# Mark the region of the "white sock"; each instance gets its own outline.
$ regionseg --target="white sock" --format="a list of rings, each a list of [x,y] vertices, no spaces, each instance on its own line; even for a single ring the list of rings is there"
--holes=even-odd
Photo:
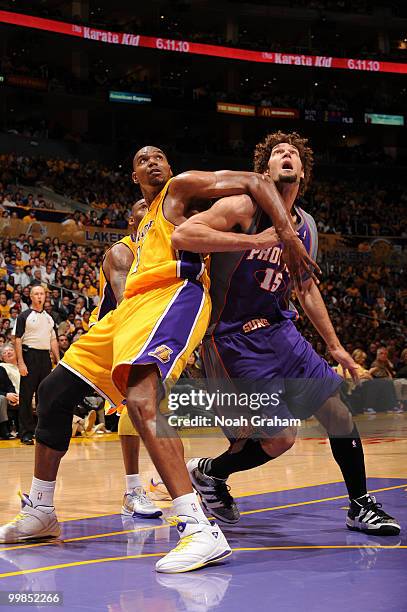
[[[174,499],[173,502],[173,506],[176,516],[184,516],[196,519],[197,522],[202,522],[209,523],[209,522],[204,513],[196,493],[192,493],[186,494]]]
[[[139,474],[131,474],[125,476],[126,480],[126,492],[130,494],[131,490],[137,487],[142,487],[142,483]]]
[[[29,497],[34,507],[41,505],[46,506],[54,506],[54,494],[56,483],[56,481],[44,481],[33,476]]]

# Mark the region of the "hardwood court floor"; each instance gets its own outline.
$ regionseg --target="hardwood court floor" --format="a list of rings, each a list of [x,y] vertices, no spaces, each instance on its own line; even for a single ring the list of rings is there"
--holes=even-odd
[[[238,524],[223,528],[234,554],[222,563],[185,574],[165,575],[154,572],[154,563],[176,544],[176,532],[163,519],[147,520],[119,516],[124,479],[117,435],[75,440],[63,462],[58,482],[56,505],[62,528],[61,538],[51,543],[32,543],[0,546],[0,595],[5,597],[7,592],[32,593],[58,591],[64,599],[59,609],[81,612],[101,610],[157,612],[235,612],[246,608],[256,612],[271,608],[277,611],[343,612],[368,606],[371,612],[404,612],[407,599],[407,436],[407,415],[378,415],[375,419],[359,418],[359,427],[366,434],[365,447],[369,489],[400,522],[402,529],[400,536],[380,537],[348,531],[345,526],[347,495],[326,440],[311,422],[307,423],[298,442],[286,455],[257,470],[234,476],[231,482],[242,516]],[[1,478],[0,497],[0,522],[11,518],[18,508],[17,489],[29,489],[34,449],[9,442],[0,445]],[[185,444],[186,458],[217,453],[227,446],[222,438],[197,437],[197,432],[186,432]],[[146,483],[154,471],[143,449],[141,456],[141,471]]]
[[[56,490],[56,506],[59,519],[66,520],[120,512],[124,483],[124,473],[119,442],[116,433],[97,438],[76,438],[62,462]],[[341,474],[331,454],[330,446],[323,433],[311,420],[304,426],[294,447],[284,455],[255,470],[233,475],[230,479],[233,494],[237,496],[292,489],[341,481]],[[365,435],[364,444],[368,477],[383,478],[407,478],[407,413],[399,415],[378,414],[373,418],[363,416],[357,418],[360,431]],[[0,523],[15,515],[18,506],[17,490],[29,491],[33,466],[34,447],[24,447],[18,442],[0,442],[0,470],[1,476],[0,499]],[[197,456],[213,456],[226,449],[227,444],[221,434],[205,432],[205,437],[200,437],[199,432],[193,432],[193,438],[189,429],[182,432],[186,459]],[[141,450],[140,472],[145,483],[156,473],[143,446]]]

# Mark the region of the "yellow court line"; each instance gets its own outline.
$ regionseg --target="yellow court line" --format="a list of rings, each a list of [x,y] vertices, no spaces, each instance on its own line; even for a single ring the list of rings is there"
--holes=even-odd
[[[23,570],[0,574],[0,579],[15,576],[54,570],[93,564],[115,561],[120,561],[128,559],[135,559],[152,557],[163,556],[167,553],[147,553],[138,555],[134,555],[93,559],[75,562],[60,564],[52,566],[48,566]]]
[[[245,497],[261,495],[275,493],[288,492],[292,490],[304,488],[310,488],[318,486],[322,486],[332,484],[339,484],[344,482],[336,480],[321,483],[306,485],[300,485],[291,487],[287,489],[268,490],[261,492],[256,491],[243,493],[233,497],[236,499],[245,498]],[[98,514],[87,516],[82,516],[75,518],[76,517],[60,520],[59,519],[59,523],[63,523],[68,522],[84,520],[109,516],[116,516],[121,513],[112,513]],[[161,508],[165,508],[169,507],[168,502],[164,502],[164,505],[160,506]]]
[[[261,492],[256,491],[243,493],[234,497],[235,499],[239,499],[247,497],[254,496],[276,493],[290,492],[290,491],[304,488],[310,488],[319,486],[323,486],[333,484],[343,484],[343,481],[334,480],[336,481],[329,481],[315,484],[303,485],[294,486],[287,489],[277,489],[269,490]],[[75,518],[71,518],[60,520],[59,523],[63,523],[73,521],[85,520],[95,518],[110,516],[116,516],[121,513],[107,513],[105,514],[101,514],[89,516]],[[169,502],[164,502],[165,505],[159,507],[165,508],[170,507],[165,504],[169,504]],[[398,485],[394,488],[400,487],[407,486],[407,483],[403,485]],[[388,489],[379,489],[371,492],[376,492]],[[346,494],[344,497],[348,497]]]
[[[6,548],[0,547],[0,553],[11,550],[27,549],[28,548],[62,544],[77,541],[82,541],[131,533],[136,533],[148,530],[155,530],[169,526],[169,524],[162,524],[156,526],[137,528],[133,530],[126,530],[83,536],[61,540],[56,540],[49,542],[43,542],[24,545],[19,545]],[[347,498],[347,495],[319,499],[293,503],[291,504],[263,508],[241,512],[241,515],[246,515],[289,508],[296,507],[340,499]],[[407,486],[407,483],[373,490],[370,493],[374,493],[402,488]]]
[[[340,495],[342,496],[337,496],[306,501],[289,504],[284,505],[258,509],[249,511],[245,511],[241,512],[241,515],[245,515],[259,513],[269,511],[289,508],[312,504],[341,499],[348,499],[348,495]],[[402,488],[407,486],[407,482],[406,484],[392,486],[369,491],[370,493],[374,493],[397,489]]]
[[[136,555],[130,555],[97,559],[93,559],[75,562],[65,563],[52,566],[39,567],[0,574],[0,579],[21,575],[25,575],[33,573],[37,573],[87,565],[117,561],[123,561],[131,559],[138,559],[154,557],[161,557],[166,555],[166,552],[160,552],[158,553],[147,553]],[[300,545],[298,546],[279,546],[243,548],[233,548],[232,552],[254,552],[252,551],[262,552],[284,550],[307,550],[330,549],[360,549],[364,548],[386,550],[390,550],[407,549],[407,545],[398,546],[364,545]]]

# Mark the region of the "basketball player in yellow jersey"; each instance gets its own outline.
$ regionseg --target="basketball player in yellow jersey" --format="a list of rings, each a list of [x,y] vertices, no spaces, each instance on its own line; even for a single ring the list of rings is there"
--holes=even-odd
[[[133,164],[133,181],[139,184],[149,210],[138,228],[136,258],[126,283],[125,300],[67,350],[63,360],[43,383],[39,390],[38,425],[36,432],[36,457],[35,474],[29,496],[23,496],[23,507],[17,520],[0,527],[0,542],[17,542],[40,537],[57,537],[60,532],[53,504],[55,481],[60,461],[69,446],[73,407],[89,392],[89,385],[98,390],[114,404],[126,398],[128,412],[173,500],[174,519],[180,538],[179,544],[155,565],[158,572],[173,573],[189,571],[222,559],[232,552],[219,526],[209,523],[193,491],[183,457],[182,443],[158,409],[164,386],[176,381],[192,352],[201,340],[208,324],[210,313],[207,264],[201,255],[173,250],[171,243],[172,232],[201,205],[207,206],[210,199],[230,195],[248,193],[272,218],[274,227],[285,247],[285,262],[299,284],[302,277],[316,266],[299,240],[274,184],[265,177],[250,172],[188,172],[173,178],[166,156],[159,148],[148,146],[136,152]],[[247,248],[266,248],[275,242],[275,232],[267,230],[251,237]],[[236,234],[235,250],[241,250],[241,236]]]
[[[122,301],[127,276],[136,255],[136,233],[140,222],[148,210],[144,197],[135,203],[132,207],[128,222],[128,227],[131,233],[112,245],[105,253],[100,270],[99,287],[99,303],[92,313],[90,320],[90,325],[94,325]],[[147,496],[142,484],[139,473],[139,461],[140,439],[128,415],[127,410],[121,412],[119,421],[118,430],[126,476],[126,486],[121,513],[125,516],[140,516],[146,518],[156,518],[162,515],[162,511],[154,505]],[[113,407],[110,412],[115,412],[117,408]]]

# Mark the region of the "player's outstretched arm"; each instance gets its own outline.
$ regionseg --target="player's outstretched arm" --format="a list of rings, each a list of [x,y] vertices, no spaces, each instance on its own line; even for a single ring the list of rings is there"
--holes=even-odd
[[[357,365],[351,356],[344,348],[341,344],[337,336],[320,292],[314,281],[310,278],[304,282],[302,288],[297,292],[297,296],[304,311],[314,327],[318,332],[325,342],[329,351],[334,359],[342,366],[345,375],[348,370],[355,382],[359,381]]]
[[[229,196],[247,194],[270,216],[278,234],[282,240],[296,238],[290,215],[286,210],[280,195],[277,190],[273,181],[262,175],[251,172],[223,171],[210,172],[189,171],[176,176],[171,183],[168,191],[171,201],[168,219],[176,225],[180,224],[187,216],[189,205],[195,200],[207,200]],[[178,202],[179,206],[173,206]],[[167,214],[167,202],[165,208]]]
[[[133,253],[129,247],[122,243],[117,243],[108,251],[103,262],[103,271],[112,288],[114,294],[118,304],[122,301],[126,282],[126,279],[134,260]]]
[[[232,231],[238,225],[244,228],[251,223],[255,210],[255,206],[249,196],[242,195],[240,196],[231,196],[220,199],[208,210],[193,216],[177,227],[173,233],[171,239],[173,247],[178,250],[186,250],[194,252],[225,252],[240,251],[255,248],[259,249],[268,248],[279,242],[278,236],[272,227],[258,234],[250,235],[242,233],[236,233]]]
[[[310,257],[294,230],[289,212],[285,208],[283,202],[273,181],[267,176],[249,172],[223,171],[210,172],[190,171],[179,175],[172,180],[164,206],[165,217],[174,224],[179,225],[184,222],[188,214],[188,209],[196,199],[206,200],[233,195],[247,194],[270,216],[277,233],[284,245],[285,251],[285,261],[293,277],[300,287],[304,273],[314,274],[314,269],[319,269],[317,265]]]

